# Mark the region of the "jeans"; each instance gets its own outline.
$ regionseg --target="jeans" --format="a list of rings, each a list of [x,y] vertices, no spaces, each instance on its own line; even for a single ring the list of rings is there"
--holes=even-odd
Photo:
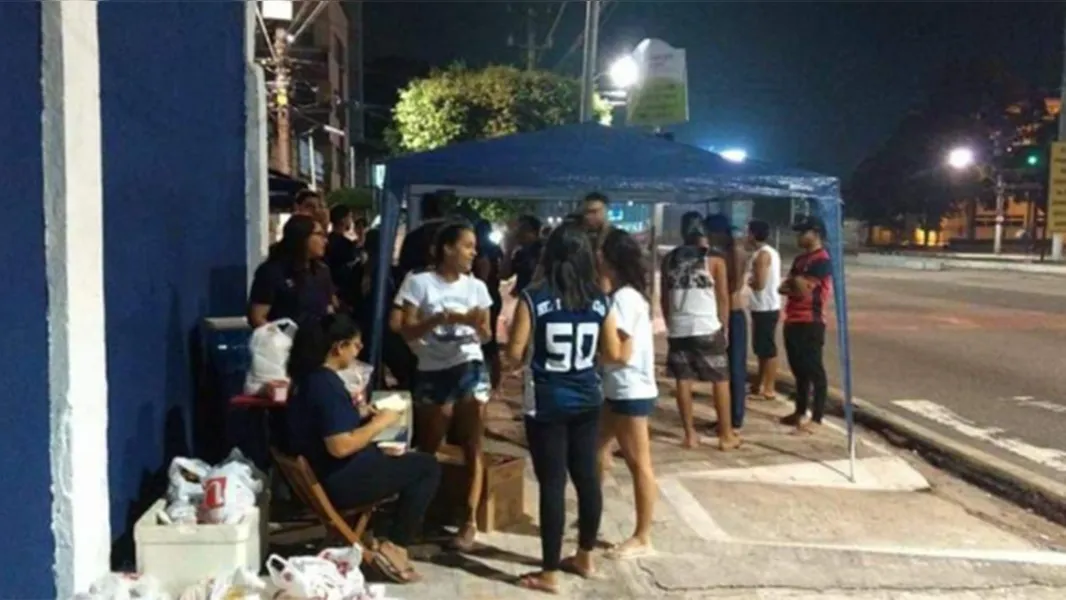
[[[823,349],[825,341],[825,323],[785,323],[783,331],[784,341],[788,362],[796,382],[795,413],[799,415],[805,415],[808,409],[809,397],[812,387],[814,392],[811,420],[816,423],[821,423],[826,405],[828,389],[827,377],[823,362]]]
[[[729,315],[728,346],[729,373],[731,405],[731,418],[733,427],[738,428],[742,427],[744,419],[747,390],[747,357],[748,339],[747,322],[744,310],[732,310]]]
[[[530,417],[525,418],[526,434],[534,470],[540,489],[539,510],[542,551],[542,570],[557,572],[560,568],[565,519],[565,490],[568,472],[577,492],[578,508],[579,548],[590,552],[595,547],[602,515],[602,492],[599,479],[597,448],[600,410],[585,411],[555,420],[539,421]]]
[[[426,511],[437,490],[440,479],[440,466],[433,455],[412,451],[398,457],[386,456],[376,446],[363,449],[344,466],[331,473],[322,483],[332,503],[340,510],[367,505],[398,494],[395,516],[388,535],[388,540],[402,547],[410,545],[420,531]]]

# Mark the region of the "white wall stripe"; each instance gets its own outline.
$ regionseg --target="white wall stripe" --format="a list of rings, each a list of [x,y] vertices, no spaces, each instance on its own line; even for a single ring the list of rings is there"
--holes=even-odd
[[[1000,428],[980,426],[958,415],[952,411],[934,402],[917,399],[895,400],[893,404],[973,439],[979,440],[1049,468],[1066,473],[1066,452],[1055,449],[1036,446],[1015,438],[1004,436],[1005,431]]]
[[[49,385],[51,433],[49,442],[53,498],[52,527],[55,538],[55,570],[57,598],[69,598],[109,569],[110,537],[107,432],[107,389],[103,263],[103,238],[99,56],[96,1],[63,2],[48,0],[40,3],[42,14],[42,149],[49,334]]]
[[[660,478],[658,483],[661,494],[674,509],[685,523],[701,538],[708,541],[720,541],[729,540],[730,536],[726,533],[678,479],[671,477]]]

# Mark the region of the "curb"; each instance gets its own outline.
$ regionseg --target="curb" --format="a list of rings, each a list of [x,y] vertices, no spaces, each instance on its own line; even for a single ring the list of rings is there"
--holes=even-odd
[[[1006,461],[972,446],[943,435],[913,421],[857,398],[853,397],[854,421],[868,429],[888,434],[886,439],[895,446],[917,451],[926,461],[992,493],[1014,503],[1058,524],[1066,526],[1066,485],[1013,463]],[[841,390],[830,387],[828,409],[836,416],[843,416],[844,397]],[[793,377],[789,373],[778,375],[776,388],[789,394],[796,389]]]

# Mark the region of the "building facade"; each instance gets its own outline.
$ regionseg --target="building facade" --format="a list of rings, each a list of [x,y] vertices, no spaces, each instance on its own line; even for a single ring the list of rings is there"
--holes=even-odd
[[[0,546],[4,562],[0,598],[67,598],[107,572],[123,544],[128,544],[134,520],[162,489],[162,474],[170,457],[189,451],[192,437],[194,333],[204,316],[242,314],[250,262],[258,261],[265,238],[265,139],[261,139],[265,107],[261,99],[261,76],[249,64],[247,2],[99,2],[0,2],[0,69],[5,75],[6,91],[0,98],[5,143],[0,146],[0,175],[8,194],[0,276],[7,286],[3,298],[6,358],[0,365],[3,452],[0,470],[7,492],[0,496],[0,517],[7,527]]]

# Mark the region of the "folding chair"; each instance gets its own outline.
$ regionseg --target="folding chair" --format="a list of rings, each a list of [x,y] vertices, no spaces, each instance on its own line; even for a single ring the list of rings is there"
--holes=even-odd
[[[271,447],[273,458],[283,476],[293,489],[298,497],[315,515],[327,530],[327,541],[334,536],[349,544],[358,544],[364,548],[363,559],[368,562],[372,554],[369,549],[375,545],[364,543],[363,538],[373,513],[383,505],[395,498],[388,498],[372,504],[339,511],[333,505],[306,460],[303,456],[288,456]]]

